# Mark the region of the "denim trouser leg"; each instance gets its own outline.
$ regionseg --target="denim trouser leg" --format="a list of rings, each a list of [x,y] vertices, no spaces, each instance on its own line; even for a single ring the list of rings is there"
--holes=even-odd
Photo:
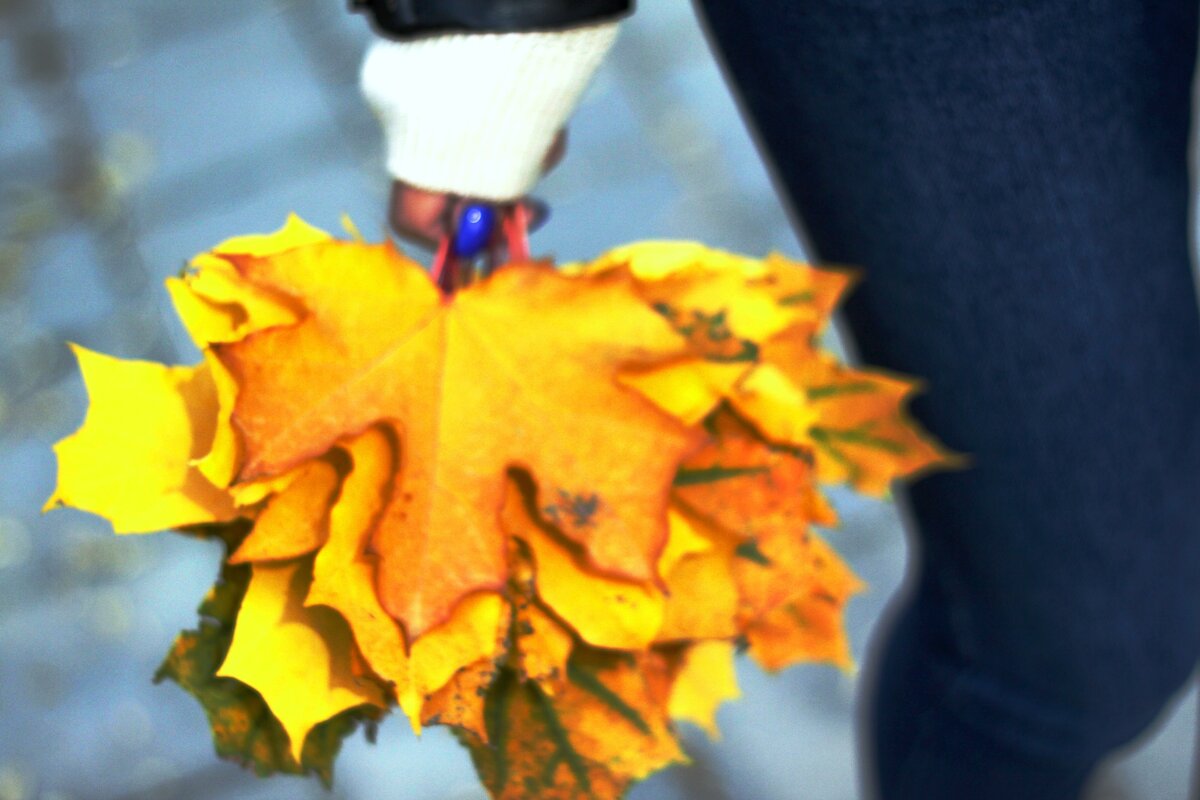
[[[863,265],[866,277],[844,311],[865,362],[923,377],[929,390],[912,406],[916,416],[953,448],[974,455],[972,469],[926,477],[908,491],[919,540],[914,591],[882,649],[869,734],[878,781],[885,798],[1073,798],[1098,758],[1141,731],[1191,673],[1200,654],[1200,325],[1188,256],[1187,140],[1197,24],[1196,3],[1178,0],[703,0],[711,27],[751,119],[821,259]]]

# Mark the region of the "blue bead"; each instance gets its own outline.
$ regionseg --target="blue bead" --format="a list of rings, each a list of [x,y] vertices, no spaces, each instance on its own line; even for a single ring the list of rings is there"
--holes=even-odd
[[[481,253],[491,240],[496,221],[496,213],[490,205],[473,204],[466,207],[460,217],[453,244],[454,254],[462,258],[472,258]]]

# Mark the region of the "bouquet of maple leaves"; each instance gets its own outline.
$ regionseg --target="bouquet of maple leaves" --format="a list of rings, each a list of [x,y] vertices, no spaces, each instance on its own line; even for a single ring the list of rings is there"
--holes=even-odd
[[[740,648],[769,670],[804,661],[852,664],[841,614],[861,583],[814,529],[837,523],[817,484],[847,482],[865,493],[883,494],[891,479],[955,460],[916,428],[902,410],[915,382],[842,364],[817,341],[852,274],[809,267],[778,256],[752,260],[689,243],[646,243],[619,248],[588,264],[513,263],[449,296],[392,245],[337,240],[292,216],[278,233],[229,239],[166,283],[180,318],[204,356],[196,367],[126,361],[74,347],[91,399],[82,428],[56,445],[60,480],[51,501],[104,515],[119,534],[174,529],[223,541],[228,549],[220,578],[200,608],[201,625],[180,634],[158,673],[194,693],[208,713],[218,753],[267,772],[316,772],[328,783],[341,739],[396,704],[413,726],[449,725],[469,749],[485,786],[497,798],[614,798],[639,778],[684,759],[673,721],[689,720],[714,733],[717,704],[737,696],[732,659]]]

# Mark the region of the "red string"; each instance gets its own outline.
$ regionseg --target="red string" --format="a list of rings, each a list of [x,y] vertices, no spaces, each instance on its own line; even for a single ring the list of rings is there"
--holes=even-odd
[[[440,241],[431,268],[431,277],[435,284],[444,292],[450,293],[454,290],[457,279],[457,264],[452,254],[451,236],[448,232]]]
[[[511,208],[511,212],[504,217],[505,232],[507,238],[508,256],[510,261],[515,262],[528,261],[530,257],[530,249],[528,239],[528,231],[529,217],[528,210],[523,203],[516,203]]]

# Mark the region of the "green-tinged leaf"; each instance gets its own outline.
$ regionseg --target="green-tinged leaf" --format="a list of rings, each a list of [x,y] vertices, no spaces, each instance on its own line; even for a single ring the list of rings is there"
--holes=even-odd
[[[360,723],[366,723],[369,737],[373,736],[373,726],[378,715],[366,709],[351,709],[315,727],[306,738],[300,764],[291,756],[288,735],[257,692],[236,680],[215,676],[231,643],[235,618],[249,581],[251,567],[226,565],[219,580],[199,607],[201,621],[198,629],[181,632],[155,676],[155,682],[171,679],[198,699],[203,707],[212,728],[214,744],[218,755],[253,769],[260,777],[275,773],[316,774],[327,787],[332,783],[334,761],[344,738],[352,733]]]
[[[676,487],[685,487],[715,482],[745,476],[763,474],[769,472],[769,468],[765,466],[741,467],[729,467],[713,466],[711,467],[692,469],[682,468],[677,471],[673,484]]]
[[[864,424],[854,429],[838,430],[815,426],[809,431],[813,438],[825,442],[840,442],[859,445],[880,450],[895,455],[904,455],[908,450],[903,443],[875,435],[871,431],[872,426],[869,422]]]
[[[816,297],[815,292],[811,291],[801,291],[785,295],[779,298],[777,302],[783,306],[791,306],[811,303],[815,301]]]
[[[569,680],[582,689],[588,692],[633,725],[636,729],[644,734],[651,735],[651,729],[641,714],[601,681],[596,673],[580,665],[578,661],[572,661],[568,666],[568,674]]]
[[[668,765],[686,760],[667,723],[666,694],[655,692],[645,666],[634,659],[580,647],[568,668],[568,678],[550,695],[534,681],[521,681],[515,669],[503,669],[484,700],[489,745],[467,733],[458,734],[468,746],[483,782],[497,800],[608,800],[621,797],[632,782]]]
[[[729,363],[755,363],[758,359],[760,346],[751,339],[736,337],[730,326],[728,309],[721,308],[709,313],[699,308],[683,309],[664,302],[658,302],[653,305],[654,310],[663,316],[679,335],[685,338],[710,361]]]
[[[835,512],[818,490],[811,449],[777,444],[764,439],[752,425],[726,406],[722,406],[705,421],[710,439],[682,463],[673,486],[673,497],[699,515],[740,537],[760,539],[813,524],[829,525],[836,521]]]
[[[805,392],[809,400],[819,400],[843,395],[871,393],[878,391],[878,384],[868,381],[849,381],[841,383],[834,383],[810,386],[805,387]]]

